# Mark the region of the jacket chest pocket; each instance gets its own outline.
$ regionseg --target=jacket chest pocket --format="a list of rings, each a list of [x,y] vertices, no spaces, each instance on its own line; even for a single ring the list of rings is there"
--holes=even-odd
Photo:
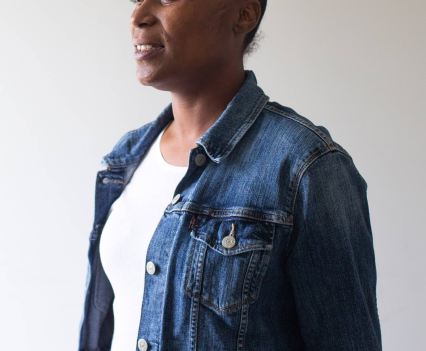
[[[184,281],[185,292],[188,296],[199,299],[202,304],[220,313],[231,313],[240,309],[243,304],[252,303],[257,299],[270,258],[275,230],[275,223],[236,218],[216,218],[197,216],[196,224],[190,231],[190,240],[186,258]]]

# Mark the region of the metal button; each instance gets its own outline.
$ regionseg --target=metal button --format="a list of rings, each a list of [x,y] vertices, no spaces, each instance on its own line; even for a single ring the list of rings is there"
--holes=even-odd
[[[155,264],[151,261],[150,261],[148,262],[147,262],[146,266],[147,272],[151,275],[155,274],[156,268]]]
[[[222,246],[224,246],[226,248],[230,248],[234,247],[236,242],[234,237],[230,235],[226,236],[222,239]]]
[[[174,204],[178,202],[181,196],[180,194],[176,194],[173,198],[172,200],[172,204]]]
[[[148,350],[148,346],[147,341],[143,338],[142,338],[138,340],[138,348],[140,351],[144,351]]]
[[[106,177],[105,176],[102,180],[103,185],[104,184],[108,184],[110,181],[110,179]]]
[[[232,225],[230,233],[222,239],[222,246],[226,248],[230,248],[234,247],[236,243],[235,236],[235,223],[233,223],[232,222],[231,227]]]
[[[114,178],[104,177],[103,176],[102,181],[105,184],[112,183],[119,184],[123,184],[123,180]]]
[[[206,156],[202,153],[200,153],[195,156],[195,163],[197,166],[201,166],[205,164],[206,160]]]

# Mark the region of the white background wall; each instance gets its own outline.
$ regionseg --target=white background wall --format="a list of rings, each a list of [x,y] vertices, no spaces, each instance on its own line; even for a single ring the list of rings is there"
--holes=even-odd
[[[169,100],[168,93],[141,86],[136,79],[129,28],[130,11],[133,5],[128,1],[77,0],[66,2],[43,0],[29,2],[0,0],[0,123],[1,177],[0,196],[0,350],[76,350],[82,305],[89,231],[93,220],[94,180],[101,158],[124,132],[155,118]],[[423,0],[293,1],[270,0],[262,27],[264,36],[258,51],[247,60],[246,67],[255,70],[259,84],[272,99],[295,109],[318,124],[326,126],[337,141],[350,152],[369,185],[369,197],[378,271],[378,299],[384,351],[425,350],[426,305],[425,172],[426,49],[424,43],[426,32],[426,4]]]

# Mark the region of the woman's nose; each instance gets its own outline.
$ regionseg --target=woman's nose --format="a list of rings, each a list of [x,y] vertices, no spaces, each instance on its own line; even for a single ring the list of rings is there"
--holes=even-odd
[[[155,16],[153,14],[151,6],[152,2],[153,1],[147,0],[138,3],[132,13],[130,21],[130,25],[133,27],[140,27],[144,25],[150,25],[155,20]]]

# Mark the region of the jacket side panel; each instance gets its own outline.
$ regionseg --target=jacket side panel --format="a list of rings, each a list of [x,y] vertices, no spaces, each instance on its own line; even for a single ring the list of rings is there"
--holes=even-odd
[[[126,177],[127,176],[126,169],[99,170],[96,177],[95,190],[95,205],[93,229],[90,233],[88,255],[88,264],[86,280],[86,285],[84,309],[82,319],[80,325],[80,332],[79,351],[100,351],[109,350],[111,345],[114,326],[114,321],[112,305],[114,299],[114,295],[112,287],[106,275],[102,266],[99,254],[99,243],[102,230],[108,216],[109,210],[112,204],[119,196],[123,190]]]

